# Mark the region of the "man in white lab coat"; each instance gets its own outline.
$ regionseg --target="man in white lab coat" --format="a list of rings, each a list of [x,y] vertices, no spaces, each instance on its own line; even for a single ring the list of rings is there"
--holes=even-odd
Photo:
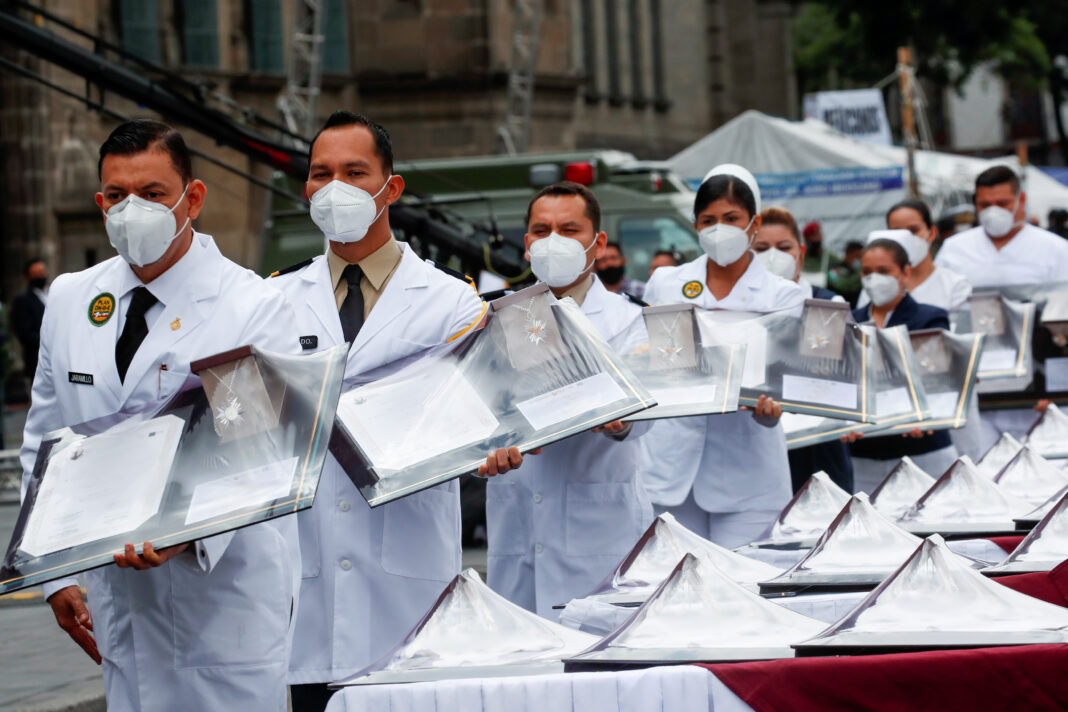
[[[493,589],[515,603],[555,621],[558,614],[552,607],[587,593],[616,565],[641,535],[652,519],[652,508],[637,474],[638,434],[632,425],[616,421],[595,432],[582,433],[546,447],[542,454],[529,459],[520,471],[491,481],[487,485],[488,583]],[[608,343],[619,353],[626,353],[648,342],[641,308],[632,298],[608,291],[592,271],[596,259],[604,251],[607,237],[600,229],[600,209],[594,194],[582,185],[568,182],[545,187],[533,198],[528,209],[526,243],[534,275],[547,284],[557,298],[572,297]],[[647,429],[647,424],[633,426],[637,432]]]
[[[101,192],[96,194],[110,241],[120,255],[81,272],[63,275],[54,280],[42,326],[40,355],[21,455],[24,493],[44,433],[128,409],[149,408],[179,391],[190,376],[189,362],[250,343],[274,351],[298,351],[288,334],[295,328],[292,311],[282,295],[253,274],[224,258],[211,238],[190,227],[204,205],[206,186],[192,177],[190,156],[182,137],[167,124],[138,119],[117,127],[100,149]],[[141,555],[129,543],[115,564],[86,573],[87,611],[74,578],[45,584],[45,595],[60,625],[103,669],[109,711],[256,709],[284,712],[286,705],[285,673],[289,647],[290,615],[298,583],[295,517],[285,517],[203,540],[156,551],[146,542]]]
[[[965,277],[976,290],[1003,285],[1034,284],[1065,281],[1068,277],[1068,241],[1055,234],[1030,224],[1027,220],[1027,197],[1015,172],[1007,166],[995,166],[984,171],[976,178],[975,205],[980,225],[947,239],[934,261],[937,266],[950,269]],[[1037,416],[1032,410],[1025,408],[983,412],[982,420],[982,444],[989,447],[1004,431],[1021,438]]]
[[[965,277],[975,289],[1003,285],[1028,284],[1062,281],[1068,278],[1068,241],[1055,234],[1030,224],[1027,220],[1027,194],[1020,190],[1020,182],[1015,172],[1007,166],[995,166],[982,172],[976,179],[975,206],[980,225],[947,239],[935,259],[935,266],[949,269]]]
[[[408,245],[395,241],[390,229],[388,208],[403,194],[404,178],[393,173],[392,144],[385,129],[365,117],[345,111],[334,112],[312,143],[305,193],[311,203],[311,216],[329,240],[327,254],[283,271],[269,281],[284,292],[297,313],[298,328],[288,336],[308,352],[350,342],[345,379],[353,379],[376,368],[459,338],[479,326],[487,308],[472,286],[420,259]],[[422,616],[461,567],[461,527],[457,481],[430,488],[372,510],[334,457],[328,454],[313,507],[298,514],[302,567],[302,584],[289,677],[294,712],[324,709],[330,696],[325,684],[349,676],[387,652]],[[493,452],[479,471],[492,476],[519,465],[522,460],[517,448]]]

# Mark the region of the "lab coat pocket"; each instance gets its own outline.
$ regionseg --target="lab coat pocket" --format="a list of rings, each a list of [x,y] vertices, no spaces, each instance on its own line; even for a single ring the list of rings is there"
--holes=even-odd
[[[458,485],[455,481],[418,492],[383,506],[384,519],[381,564],[384,571],[398,576],[447,582],[460,571],[460,519]]]
[[[486,485],[486,506],[487,532],[490,554],[497,556],[521,555],[530,551],[533,534],[529,488],[519,482],[520,473],[512,473],[492,478]]]
[[[157,384],[158,396],[159,399],[166,399],[178,392],[182,387],[189,376],[184,372],[165,370],[158,370]]]
[[[564,533],[566,554],[581,556],[597,555],[622,557],[633,544],[635,537],[630,536],[638,505],[635,500],[633,484],[629,483],[570,483],[566,485]]]
[[[299,536],[299,544],[301,556],[301,576],[305,579],[318,577],[321,572],[321,562],[322,558],[319,533],[319,521],[313,512],[314,507],[302,511],[297,514],[297,520]]]
[[[170,569],[175,665],[178,669],[277,664],[285,660],[286,642],[292,597],[292,582],[288,548],[279,531],[270,526],[255,525],[237,531],[225,552],[210,573],[204,573],[194,557],[183,554],[167,562]]]

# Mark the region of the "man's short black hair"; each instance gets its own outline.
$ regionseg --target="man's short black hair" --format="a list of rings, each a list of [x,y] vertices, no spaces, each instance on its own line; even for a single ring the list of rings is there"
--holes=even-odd
[[[863,250],[865,246],[864,244],[858,241],[850,241],[845,245],[844,252],[848,252],[858,250]]]
[[[316,134],[309,145],[308,155],[309,167],[311,163],[312,151],[315,142],[324,131],[335,128],[358,125],[367,128],[371,133],[374,139],[377,154],[387,174],[393,174],[393,151],[390,135],[384,127],[363,115],[346,110],[337,110],[330,115],[323,126]]]
[[[170,157],[173,166],[182,179],[183,183],[188,184],[192,179],[191,154],[181,134],[171,126],[162,122],[150,119],[135,119],[123,123],[114,129],[99,149],[98,170],[98,178],[102,177],[102,165],[105,157],[109,155],[133,155],[150,150],[158,150],[166,152]]]
[[[34,256],[26,260],[23,265],[22,274],[24,276],[28,276],[31,268],[34,264],[41,263],[45,263],[44,259],[38,256]]]
[[[653,253],[652,259],[655,259],[656,257],[665,256],[671,257],[677,264],[681,263],[682,257],[680,253],[674,250],[666,249],[660,249]]]
[[[585,214],[591,220],[595,234],[600,232],[601,214],[599,203],[591,190],[585,186],[571,181],[563,181],[543,188],[530,200],[526,213],[526,224],[529,226],[533,206],[540,198],[555,196],[580,196],[585,202]]]
[[[621,244],[617,241],[607,241],[605,247],[608,248],[613,248],[619,253],[621,257],[624,256]]]
[[[999,165],[986,169],[977,176],[975,183],[976,190],[981,187],[990,187],[1006,183],[1010,184],[1014,194],[1019,193],[1020,180],[1016,172],[1007,166]]]

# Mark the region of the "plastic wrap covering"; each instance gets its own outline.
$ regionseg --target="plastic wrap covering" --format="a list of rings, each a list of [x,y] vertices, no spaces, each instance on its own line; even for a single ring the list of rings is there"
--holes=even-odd
[[[1068,457],[1068,417],[1052,402],[1038,418],[1028,431],[1025,442],[1042,456],[1052,458],[1063,458]]]
[[[624,624],[583,653],[565,661],[569,670],[593,667],[597,665],[644,665],[668,662],[683,662],[774,659],[793,656],[789,644],[818,633],[826,624],[772,603],[732,581],[713,565],[686,554],[663,583]]]
[[[889,428],[910,429],[918,423],[930,421],[932,417],[925,388],[908,330],[903,325],[882,329],[868,324],[860,327],[872,347],[872,383],[875,396],[875,415],[873,422],[867,423],[791,413],[784,414],[781,421],[787,437],[787,447],[791,449],[836,440],[852,431],[872,435]],[[940,405],[944,410],[948,396],[940,395]]]
[[[1068,487],[1059,498],[1042,519],[1001,564],[985,569],[984,572],[993,575],[1048,571],[1057,566],[1068,558]]]
[[[1068,609],[1042,601],[991,581],[970,566],[968,561],[950,551],[940,536],[934,535],[923,542],[901,567],[876,588],[848,615],[813,638],[795,645],[799,655],[826,655],[881,651],[995,646],[1019,644],[1068,642]]]
[[[875,412],[871,362],[873,352],[867,335],[853,322],[847,304],[821,300],[807,300],[801,317],[785,311],[763,315],[743,312],[698,310],[697,317],[703,344],[745,344],[746,350],[739,403],[754,406],[761,395],[767,395],[780,403],[784,411],[871,423]]]
[[[191,364],[203,383],[143,410],[115,414],[44,435],[32,476],[0,574],[0,594],[114,563],[112,557],[131,542],[140,553],[142,543],[149,540],[156,549],[188,542],[311,507],[327,448],[343,376],[345,352],[343,346],[306,356],[287,356],[245,347]]]
[[[1015,530],[1014,519],[1033,509],[998,486],[991,480],[980,474],[966,455],[956,460],[936,482],[898,521],[899,525],[912,533],[969,534],[977,535],[1001,533],[1012,534]]]
[[[732,412],[737,410],[746,350],[745,344],[707,344],[703,342],[692,304],[643,307],[643,315],[650,342],[624,357],[624,361],[658,403],[654,407],[629,416],[626,420],[639,420]]]
[[[989,478],[993,479],[1009,461],[1013,459],[1023,446],[1015,437],[1008,433],[1002,433],[998,439],[980,458],[975,464],[978,471]]]
[[[995,483],[1005,491],[1028,504],[1031,508],[1039,506],[1068,484],[1068,474],[1042,457],[1025,445],[1013,459],[1009,461],[994,479]]]
[[[912,553],[921,542],[919,538],[903,530],[881,514],[870,504],[866,495],[861,493],[853,496],[809,552],[795,565],[777,577],[761,583],[761,593],[814,588],[872,586],[879,583],[900,566]]]
[[[896,520],[901,516],[926,492],[934,485],[936,480],[912,461],[907,455],[900,460],[871,494],[870,503],[879,512],[892,520]]]
[[[684,554],[689,553],[701,560],[710,562],[731,579],[754,590],[759,582],[778,575],[781,569],[721,547],[697,535],[677,522],[669,512],[658,516],[615,570],[586,597],[591,599],[619,605],[635,605],[645,601],[670,573]]]
[[[369,374],[374,380],[342,393],[331,450],[372,508],[476,470],[490,452],[502,447],[516,447],[525,452],[624,417],[656,403],[571,299],[558,301],[543,283],[491,302],[489,324],[459,341],[441,346],[387,374]]]
[[[349,678],[336,683],[334,687],[356,685],[538,674],[564,671],[561,659],[575,655],[597,641],[595,637],[549,621],[510,602],[490,589],[473,569],[466,569],[450,582],[430,609],[401,642],[377,661]]]
[[[984,334],[983,348],[978,370],[980,393],[1015,391],[1022,390],[1030,384],[1033,375],[1032,340],[1035,323],[1035,304],[1017,302],[1003,297],[997,292],[976,292],[969,297],[967,309],[954,313],[954,332],[963,334],[974,333]]]
[[[1043,503],[1031,511],[1015,519],[1017,526],[1023,529],[1032,529],[1053,507],[1057,505],[1062,497],[1068,493],[1068,485],[1053,495]]]
[[[820,471],[813,474],[798,491],[767,530],[756,540],[747,546],[754,547],[800,548],[812,546],[823,533],[850,498],[850,494],[833,482],[825,472]]]

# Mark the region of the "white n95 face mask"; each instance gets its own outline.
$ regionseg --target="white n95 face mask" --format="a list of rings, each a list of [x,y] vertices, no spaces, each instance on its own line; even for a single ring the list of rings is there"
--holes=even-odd
[[[1003,237],[1009,233],[1013,228],[1017,226],[1014,215],[1016,207],[1015,201],[1012,212],[999,206],[991,206],[986,208],[979,213],[979,221],[985,231],[990,237],[997,238]]]
[[[862,277],[862,287],[867,294],[872,304],[876,306],[883,306],[893,301],[901,291],[901,286],[897,279],[889,275],[877,273],[872,273]]]
[[[190,221],[188,217],[182,227],[178,228],[173,212],[182,201],[188,190],[188,183],[173,207],[143,199],[132,193],[105,212],[105,228],[111,244],[128,264],[140,267],[156,262],[164,255],[175,238],[183,231]]]
[[[377,193],[373,195],[364,190],[339,180],[333,180],[313,194],[310,201],[310,214],[313,221],[330,241],[342,243],[357,242],[365,237],[370,227],[383,213],[386,206],[376,211],[375,199],[383,192],[391,179],[391,174]]]
[[[529,249],[531,268],[536,277],[551,287],[561,288],[574,283],[587,268],[587,254],[596,244],[596,240],[588,247],[584,248],[578,240],[565,237],[553,232],[547,237],[538,239],[532,242]]]
[[[762,252],[757,253],[757,258],[770,273],[788,280],[793,281],[796,272],[797,262],[793,255],[775,248],[770,248]]]
[[[717,264],[724,267],[735,262],[745,254],[752,240],[747,231],[753,220],[743,229],[736,226],[720,223],[702,229],[699,233],[699,242],[702,248],[711,260]]]

